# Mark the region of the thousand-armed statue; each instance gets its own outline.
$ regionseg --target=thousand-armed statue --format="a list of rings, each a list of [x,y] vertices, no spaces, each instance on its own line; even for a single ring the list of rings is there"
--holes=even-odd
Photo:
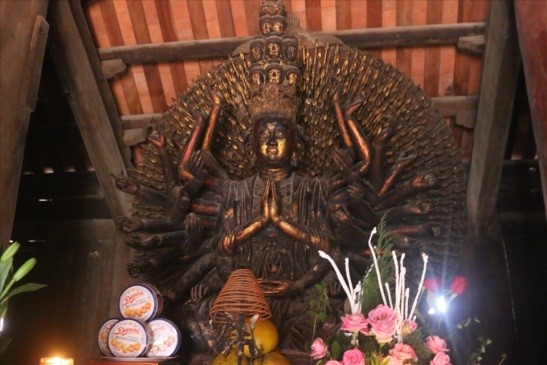
[[[269,301],[274,321],[284,335],[284,347],[298,347],[308,340],[305,293],[314,283],[324,282],[334,305],[341,293],[327,261],[319,258],[318,249],[341,261],[348,256],[356,275],[361,276],[370,265],[367,241],[371,230],[385,214],[394,250],[406,253],[408,270],[412,272],[414,258],[418,272],[421,268],[420,251],[428,254],[431,269],[440,274],[456,270],[461,250],[463,221],[464,171],[450,131],[421,90],[395,68],[332,37],[322,37],[302,31],[278,1],[265,1],[260,10],[260,35],[239,47],[230,59],[197,80],[151,128],[142,159],[133,175],[116,178],[118,188],[135,196],[132,216],[118,219],[118,228],[127,234],[127,243],[136,250],[135,260],[129,267],[130,275],[143,277],[158,287],[173,307],[180,307],[185,328],[191,333],[198,347],[205,348],[213,342],[214,332],[209,323],[209,308],[231,272],[238,268],[252,269]]]

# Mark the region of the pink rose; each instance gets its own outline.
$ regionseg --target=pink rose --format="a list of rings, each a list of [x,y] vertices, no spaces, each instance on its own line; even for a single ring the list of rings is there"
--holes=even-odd
[[[369,312],[368,321],[371,325],[370,331],[375,335],[376,339],[379,343],[383,343],[390,342],[396,330],[396,326],[397,316],[395,312],[390,308],[384,305],[380,304],[374,309]]]
[[[430,336],[426,338],[426,344],[427,346],[433,354],[437,354],[443,352],[443,353],[449,351],[444,340],[437,336]]]
[[[310,356],[314,359],[320,359],[324,357],[327,353],[328,349],[327,346],[322,339],[323,338],[316,338],[312,345],[311,346],[311,352]]]
[[[401,343],[397,343],[389,352],[390,358],[389,365],[402,365],[405,361],[412,360],[417,361],[417,356],[415,352],[411,346]]]
[[[430,363],[430,365],[452,365],[450,361],[450,357],[445,353],[443,352],[438,352]]]
[[[347,314],[341,317],[342,324],[340,329],[347,332],[360,332],[367,335],[369,331],[368,327],[368,323],[365,317],[361,312],[356,314]]]
[[[323,365],[344,365],[338,361],[334,360],[330,360],[328,361]]]
[[[433,277],[435,276],[431,277],[425,278],[423,285],[425,289],[435,292],[436,291],[440,288],[440,281],[438,277]]]
[[[402,324],[402,333],[406,335],[406,334],[410,334],[414,332],[415,331],[417,327],[417,323],[414,321],[407,319],[408,320],[404,320]]]
[[[343,356],[343,360],[342,364],[345,365],[364,365],[365,363],[365,359],[363,354],[360,350],[355,348],[355,349],[348,350],[344,352]]]
[[[386,343],[391,341],[396,331],[396,325],[395,321],[389,322],[391,321],[379,321],[371,326],[370,332],[375,336],[377,342],[381,344]]]
[[[468,284],[467,280],[465,277],[461,276],[456,276],[452,281],[450,285],[450,289],[452,293],[459,295],[461,295],[465,290]]]
[[[368,321],[371,325],[380,321],[386,321],[391,322],[391,321],[395,322],[397,320],[397,316],[394,310],[380,303],[376,308],[370,311],[368,315]]]

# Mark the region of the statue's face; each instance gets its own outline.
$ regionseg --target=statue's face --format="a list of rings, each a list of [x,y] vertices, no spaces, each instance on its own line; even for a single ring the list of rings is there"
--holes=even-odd
[[[271,42],[267,44],[268,54],[269,57],[272,58],[279,58],[280,56],[281,48],[278,42]]]
[[[268,71],[268,81],[271,82],[279,84],[281,81],[281,70],[277,69],[272,69]]]
[[[275,21],[272,26],[272,29],[275,34],[282,34],[285,32],[286,28],[286,27],[283,21]]]
[[[272,120],[262,121],[255,130],[253,138],[256,156],[259,166],[274,167],[285,167],[290,165],[290,161],[294,146],[294,134],[280,121],[273,119]]]

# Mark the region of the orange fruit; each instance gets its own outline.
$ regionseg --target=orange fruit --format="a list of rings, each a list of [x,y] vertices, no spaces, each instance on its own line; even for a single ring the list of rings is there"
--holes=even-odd
[[[277,330],[275,326],[271,321],[267,320],[259,320],[255,325],[253,331],[253,335],[255,343],[257,348],[262,354],[266,354],[273,350],[277,347],[279,339],[279,335]],[[246,345],[244,348],[244,355],[251,359],[250,347]]]

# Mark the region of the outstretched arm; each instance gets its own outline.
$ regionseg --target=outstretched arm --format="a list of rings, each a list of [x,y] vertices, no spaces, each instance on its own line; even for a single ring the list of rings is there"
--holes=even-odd
[[[361,107],[363,101],[357,101],[342,109],[340,102],[339,89],[333,94],[333,102],[336,116],[342,137],[346,146],[349,147],[353,147],[361,159],[358,169],[361,174],[366,172],[370,164],[371,156],[370,145],[361,133],[361,132],[357,123],[353,117],[354,112]],[[351,142],[348,144],[348,137]]]

